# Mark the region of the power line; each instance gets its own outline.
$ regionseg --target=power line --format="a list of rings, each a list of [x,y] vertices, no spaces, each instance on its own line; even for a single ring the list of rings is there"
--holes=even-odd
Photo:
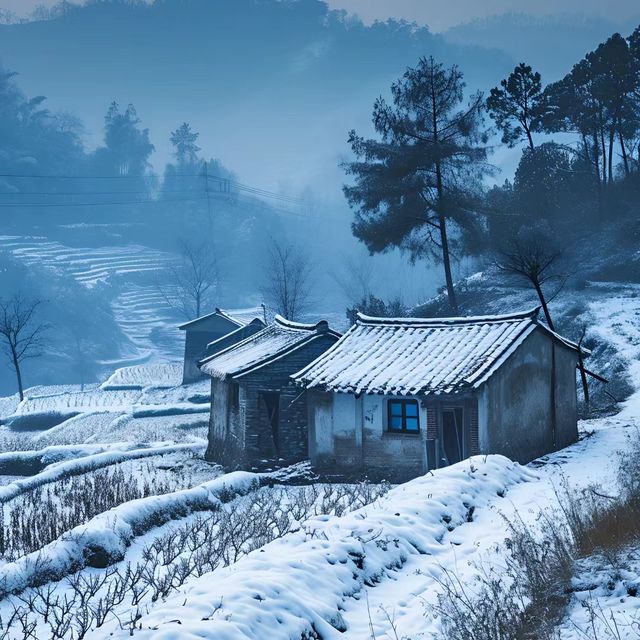
[[[205,172],[197,174],[176,174],[170,177],[182,178],[186,177],[197,178],[204,178],[207,186],[209,180],[213,180],[217,181],[221,184],[227,184],[234,187],[239,190],[245,191],[259,196],[288,202],[294,204],[301,204],[303,199],[277,193],[249,185],[244,184],[221,176],[212,175],[205,171]],[[163,176],[156,174],[132,175],[96,175],[92,176],[84,175],[44,174],[24,174],[10,173],[4,174],[0,173],[0,177],[6,178],[23,179],[66,180],[139,180],[151,178],[163,178]]]
[[[21,196],[41,196],[80,196],[103,195],[148,195],[150,191],[115,191],[81,191],[69,192],[55,191],[51,192],[45,191],[31,191],[9,192],[0,192],[0,196],[16,197]],[[192,191],[178,190],[166,190],[162,189],[160,193],[179,193],[188,195],[195,192]]]
[[[0,208],[21,208],[84,207],[117,206],[172,203],[181,202],[198,202],[210,199],[206,196],[201,197],[183,198],[164,198],[120,201],[96,202],[0,202]],[[307,219],[306,215],[270,204],[265,203],[264,200],[242,193],[231,194],[244,204],[249,204],[267,206],[269,210],[276,213],[288,215]],[[119,192],[107,192],[117,196]],[[85,193],[77,195],[92,195],[89,193]]]
[[[84,207],[105,206],[116,206],[146,204],[158,204],[176,202],[188,202],[201,201],[207,199],[204,197],[198,198],[168,199],[155,199],[137,200],[114,202],[88,202],[80,203],[76,202],[42,203],[27,203],[23,202],[17,203],[12,203],[0,202],[0,207],[8,208],[13,207],[65,207],[80,206]]]

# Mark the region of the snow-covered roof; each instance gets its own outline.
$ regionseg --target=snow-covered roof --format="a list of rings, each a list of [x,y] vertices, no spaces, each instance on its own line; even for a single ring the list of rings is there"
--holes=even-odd
[[[220,378],[238,377],[256,369],[281,357],[323,335],[332,335],[337,339],[341,335],[329,329],[327,321],[321,321],[315,324],[305,324],[288,321],[277,314],[273,323],[257,333],[234,345],[202,361],[200,368],[203,372],[213,377]]]
[[[225,310],[218,308],[213,312],[187,322],[178,326],[179,329],[184,330],[191,328],[215,316],[225,319],[237,327],[242,327],[247,325],[257,318],[264,322],[265,310],[262,306],[249,308],[230,310]],[[268,309],[266,312],[268,317],[269,312]]]
[[[412,318],[374,318],[359,314],[356,324],[333,346],[308,366],[293,376],[295,381],[309,388],[318,388],[340,392],[408,395],[453,393],[480,386],[515,350],[535,329],[541,329],[570,348],[577,349],[577,345],[557,335],[537,321],[538,309],[507,315],[434,319]]]
[[[250,324],[254,319],[258,319],[266,324],[272,322],[276,314],[267,307],[258,306],[254,307],[237,309],[229,309],[219,310],[225,315],[246,325]]]
[[[236,344],[257,332],[266,326],[262,320],[258,318],[255,318],[246,325],[241,326],[226,334],[212,341],[207,344],[207,352],[211,353],[221,351],[232,344]]]

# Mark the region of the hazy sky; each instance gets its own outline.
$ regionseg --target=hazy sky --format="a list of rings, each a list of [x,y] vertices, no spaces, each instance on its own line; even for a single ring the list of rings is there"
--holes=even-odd
[[[638,14],[640,10],[637,0],[612,0],[603,3],[599,0],[448,0],[444,2],[440,0],[326,0],[331,7],[346,9],[359,15],[367,22],[377,18],[381,19],[393,16],[428,25],[434,31],[441,31],[457,24],[491,15],[514,12],[541,16],[564,13],[581,14],[609,19],[614,21],[627,19]]]
[[[326,0],[332,8],[343,8],[360,16],[367,22],[377,19],[392,17],[402,18],[430,26],[433,31],[441,31],[451,26],[477,18],[508,12],[526,13],[539,16],[562,13],[585,14],[594,17],[602,17],[613,21],[627,19],[639,13],[638,0],[610,0],[606,2],[599,0],[448,0],[444,2],[440,0]],[[22,16],[28,13],[38,4],[54,5],[57,0],[0,0],[0,8],[8,9]]]

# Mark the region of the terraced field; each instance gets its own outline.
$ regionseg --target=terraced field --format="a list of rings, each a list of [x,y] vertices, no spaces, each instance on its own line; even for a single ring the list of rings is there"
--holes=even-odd
[[[182,337],[176,327],[178,319],[154,286],[154,281],[170,258],[170,254],[139,245],[131,245],[96,247],[70,247],[44,237],[28,236],[0,236],[0,251],[7,251],[26,265],[37,265],[53,271],[60,276],[72,278],[89,290],[100,290],[100,295],[110,300],[115,320],[128,340],[120,359],[104,363],[114,367],[138,362],[175,360],[180,357]]]

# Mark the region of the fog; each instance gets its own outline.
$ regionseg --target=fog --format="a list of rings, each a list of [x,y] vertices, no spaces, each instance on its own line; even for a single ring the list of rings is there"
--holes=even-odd
[[[441,264],[424,256],[412,264],[407,253],[391,248],[372,257],[350,228],[354,218],[342,192],[349,180],[342,164],[353,159],[347,139],[352,128],[365,137],[373,135],[372,108],[379,95],[389,98],[391,84],[422,56],[433,56],[446,65],[457,64],[465,77],[465,100],[476,91],[488,92],[523,59],[541,71],[545,83],[560,79],[582,55],[619,28],[626,36],[634,29],[634,5],[622,2],[604,11],[598,3],[522,4],[456,2],[443,7],[423,2],[359,2],[347,0],[285,2],[238,0],[159,0],[152,2],[33,3],[3,0],[0,30],[0,65],[16,75],[6,80],[3,98],[19,114],[28,113],[29,126],[0,125],[0,146],[10,149],[1,159],[2,247],[6,261],[2,292],[28,287],[48,302],[53,324],[63,323],[65,299],[83,300],[78,315],[89,317],[92,304],[101,320],[88,322],[93,376],[112,365],[158,357],[179,357],[179,336],[169,330],[182,318],[165,308],[141,341],[127,329],[125,301],[157,288],[151,268],[143,274],[140,264],[160,264],[179,255],[179,241],[213,239],[220,267],[220,283],[209,305],[244,306],[260,303],[268,244],[279,240],[299,246],[313,264],[314,312],[345,322],[345,310],[365,294],[402,302],[409,310],[437,292],[443,285]],[[486,187],[512,179],[523,149],[502,144],[493,130],[488,161],[495,169],[484,177]],[[40,381],[74,376],[74,365],[58,354],[30,374]],[[196,136],[190,157],[178,161],[172,136],[184,122]],[[463,277],[478,267],[477,259],[463,252],[452,257],[455,277]],[[109,267],[117,258],[100,259],[103,250],[113,253],[124,266],[116,273]],[[63,350],[72,338],[57,330],[54,342]],[[143,256],[135,264],[121,252]],[[129,138],[118,140],[123,126]],[[580,21],[569,15],[580,10]]]

